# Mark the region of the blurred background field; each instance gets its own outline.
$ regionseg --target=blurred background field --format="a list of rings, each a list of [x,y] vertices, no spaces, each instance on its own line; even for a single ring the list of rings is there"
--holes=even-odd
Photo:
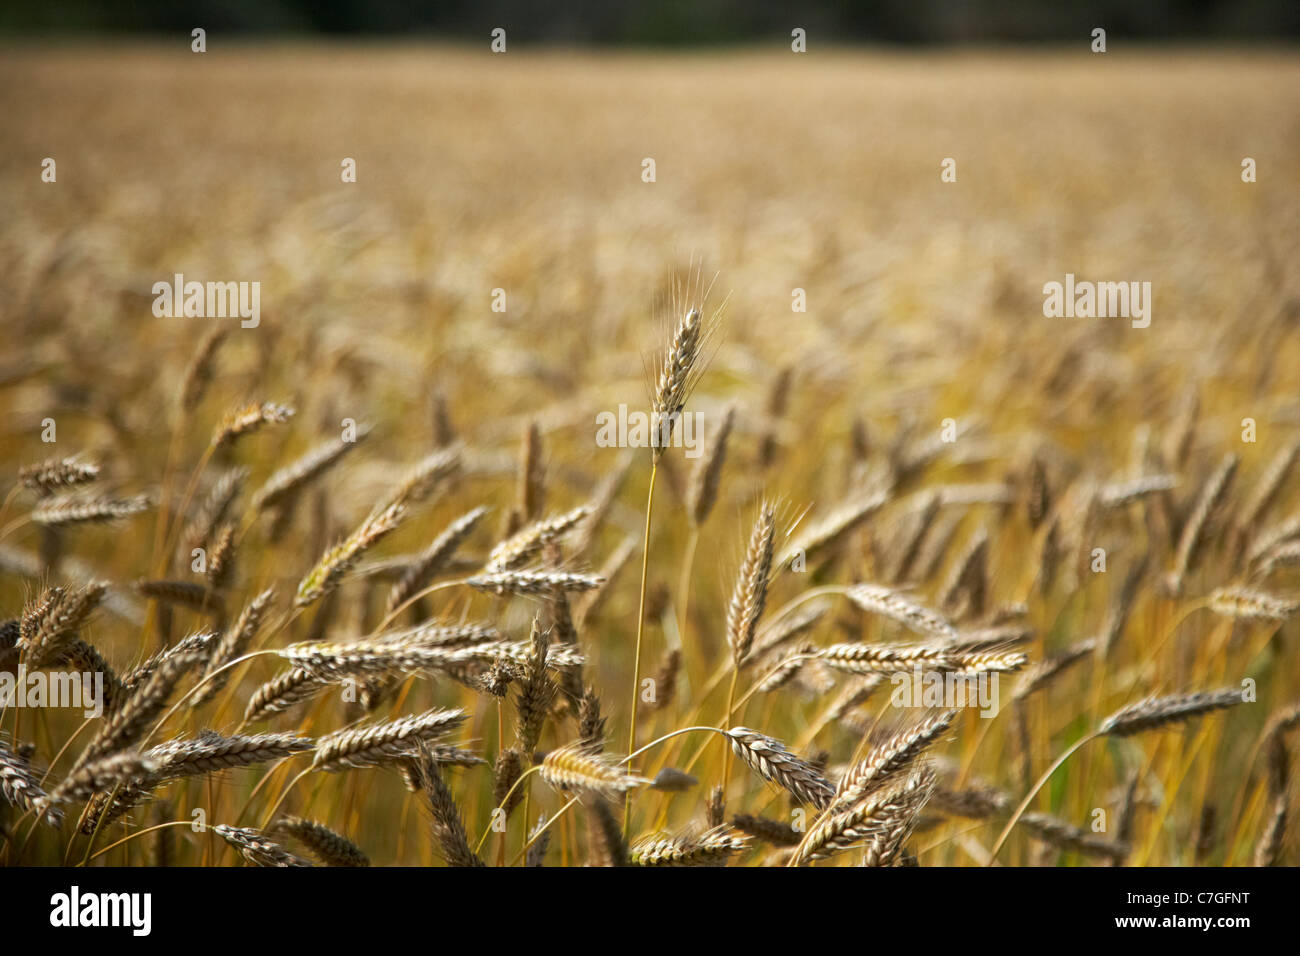
[[[0,63],[0,448],[6,483],[24,463],[84,450],[103,462],[109,488],[159,495],[173,442],[182,486],[221,416],[243,401],[279,400],[298,409],[292,424],[250,436],[233,458],[251,469],[250,488],[353,418],[376,426],[369,440],[329,475],[280,541],[245,538],[231,608],[274,581],[288,595],[328,544],[352,530],[406,467],[437,446],[440,407],[473,456],[454,486],[409,521],[374,557],[413,552],[476,503],[496,509],[465,550],[480,557],[498,537],[514,497],[520,437],[535,420],[544,438],[548,514],[586,501],[626,458],[593,442],[597,412],[647,403],[646,373],[671,321],[661,306],[673,280],[700,262],[724,311],[713,357],[690,406],[714,422],[726,401],[740,408],[719,504],[702,535],[677,702],[645,718],[644,738],[689,722],[698,690],[724,653],[725,604],[759,495],[781,496],[788,516],[827,514],[899,447],[933,438],[947,417],[973,430],[896,490],[888,507],[844,546],[828,576],[842,582],[878,578],[881,545],[926,488],[1004,482],[1018,503],[1030,458],[1042,457],[1059,492],[1135,475],[1142,442],[1168,447],[1194,394],[1198,417],[1175,497],[1183,513],[1223,454],[1241,454],[1240,495],[1300,433],[1297,255],[1300,230],[1300,62],[1291,50],[1145,47],[992,49],[734,48],[620,52],[408,42],[232,41],[211,31],[206,54],[191,54],[184,32],[167,43],[4,42]],[[1132,675],[1163,693],[1256,677],[1261,704],[1143,744],[1139,863],[1246,863],[1267,811],[1253,748],[1269,715],[1299,695],[1294,627],[1272,639],[1250,624],[1206,660],[1214,620],[1192,620],[1184,642],[1156,643],[1192,599],[1238,578],[1226,547],[1180,602],[1145,588],[1107,676],[1072,671],[1029,711],[1034,770],[1128,696]],[[1173,550],[1136,511],[1098,527],[1109,574],[1065,575],[1043,594],[1032,587],[1040,543],[1013,508],[978,504],[959,507],[953,550],[987,527],[993,605],[1027,600],[1035,660],[1101,629],[1125,572],[1149,551],[1162,574]],[[0,616],[13,618],[41,583],[67,575],[112,580],[122,599],[88,634],[121,667],[201,622],[178,611],[167,633],[130,585],[159,564],[153,511],[113,527],[72,530],[56,567],[42,566],[39,528],[5,529]],[[178,417],[173,400],[210,319],[154,318],[150,287],[172,277],[261,282],[261,327],[232,330],[196,415]],[[331,784],[313,808],[383,862],[429,862],[432,846],[396,824],[419,813],[397,774],[361,770]],[[633,557],[582,636],[611,730],[611,752],[624,746],[638,592]],[[680,638],[674,601],[687,532],[681,496],[692,463],[669,454],[651,539],[648,672]],[[812,681],[754,701],[742,722],[843,763],[862,735],[844,726],[817,727],[828,693]],[[1153,322],[1044,318],[1042,286],[1070,272],[1082,279],[1152,282]],[[1024,795],[1008,719],[986,723],[970,713],[940,750],[974,775]],[[1081,825],[1122,786],[1103,748],[1061,772],[1035,805]],[[510,710],[451,682],[417,681],[405,708],[457,703],[473,711],[469,734],[490,761]],[[598,568],[627,538],[639,542],[648,465],[638,454],[585,565]],[[276,641],[302,640],[322,625],[340,639],[377,624],[383,591],[357,577],[325,625],[304,617]],[[454,592],[431,605],[438,615],[490,617],[523,640],[535,605]],[[960,820],[916,837],[921,863],[980,863]],[[261,770],[183,791],[216,822],[243,804]],[[474,839],[491,809],[491,770],[479,766],[450,778]],[[716,743],[694,770],[702,785],[670,800],[669,826],[701,821],[704,796],[721,771]],[[816,640],[899,636],[837,604]],[[312,706],[277,720],[318,734],[350,719],[342,706]],[[733,810],[757,809],[775,798],[737,775]],[[1221,821],[1204,856],[1195,847],[1208,803]],[[773,416],[770,391],[788,368],[788,406]],[[240,679],[249,690],[276,672],[261,659]],[[786,576],[775,584],[774,608],[806,586]],[[1003,861],[1030,862],[1032,844],[1017,835]],[[1269,520],[1300,508],[1291,480]],[[883,696],[864,709],[864,722],[893,717]],[[39,441],[44,418],[58,420],[57,447]],[[970,837],[987,850],[1000,827],[986,823]],[[542,748],[565,742],[568,724],[557,719]],[[42,158],[57,160],[57,184],[40,181]],[[357,183],[339,182],[344,157],[357,160]],[[1242,158],[1258,162],[1258,183],[1241,182]],[[218,860],[221,848],[194,837],[195,854]],[[917,592],[935,596],[950,559]],[[654,823],[655,796],[637,818],[639,833]],[[941,161],[956,159],[957,182],[940,182]],[[1246,417],[1258,422],[1258,443],[1240,441]],[[793,289],[806,290],[807,313],[791,311]],[[656,160],[656,182],[640,179],[645,157]],[[507,291],[507,312],[491,311],[496,288]],[[59,714],[52,741],[79,722]],[[1296,587],[1284,569],[1267,586]]]

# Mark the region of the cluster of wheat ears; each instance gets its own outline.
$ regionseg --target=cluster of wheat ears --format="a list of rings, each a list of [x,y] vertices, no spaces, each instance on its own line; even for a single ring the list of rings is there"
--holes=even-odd
[[[488,505],[468,498],[477,454],[442,413],[437,447],[391,487],[353,531],[303,568],[292,595],[240,568],[246,552],[289,535],[323,476],[364,447],[368,428],[323,444],[278,469],[250,494],[237,451],[259,431],[293,425],[293,408],[259,401],[227,414],[192,464],[179,468],[189,416],[209,395],[225,330],[200,342],[175,403],[178,422],[159,493],[124,497],[100,490],[100,462],[63,455],[22,467],[0,513],[4,572],[34,582],[27,602],[0,629],[0,668],[104,674],[104,714],[77,724],[65,714],[9,706],[0,716],[0,857],[7,863],[223,863],[356,866],[437,858],[446,864],[645,866],[972,863],[1282,862],[1286,852],[1289,734],[1300,722],[1300,704],[1271,706],[1225,776],[1215,764],[1216,724],[1258,704],[1254,678],[1288,659],[1278,633],[1297,607],[1268,582],[1300,557],[1300,518],[1278,518],[1300,446],[1290,443],[1241,495],[1236,454],[1197,469],[1189,452],[1199,419],[1193,396],[1159,438],[1147,435],[1131,474],[1098,476],[1032,452],[1000,483],[929,482],[932,465],[962,443],[904,430],[883,448],[854,431],[852,494],[813,520],[767,495],[746,503],[748,530],[725,604],[692,605],[702,532],[726,483],[737,408],[712,416],[703,454],[692,464],[671,447],[644,448],[601,477],[588,501],[550,512],[542,431],[525,430],[515,499],[478,558],[466,546],[488,539]],[[721,317],[696,295],[677,305],[652,387],[652,410],[667,422],[687,410]],[[1030,619],[1051,620],[1095,573],[1100,528],[1146,542],[1142,557],[1105,572],[1116,580],[1098,632],[1048,640]],[[137,581],[97,581],[73,549],[83,526],[110,523],[123,535],[155,512],[155,563]],[[960,706],[896,707],[896,676],[917,673],[995,678],[1003,693],[995,714]],[[628,472],[646,468],[643,536],[626,536],[593,574],[593,554]],[[636,596],[635,642],[618,653],[620,686],[597,685],[590,662],[610,640],[632,641],[632,625],[612,626],[604,609],[622,568],[621,589]],[[89,625],[129,601],[146,603],[129,667],[94,645]],[[422,550],[380,558],[379,544],[437,499],[460,511]],[[746,462],[772,460],[793,381],[784,373],[774,384]],[[397,786],[401,803],[362,811],[368,778]],[[1078,712],[1064,740],[1042,736],[1043,709]],[[655,551],[660,523],[685,527],[685,552]],[[1017,527],[1033,547],[999,555],[999,529]],[[672,478],[677,507],[654,509],[659,475]],[[675,638],[650,661],[647,625]],[[405,824],[422,802],[432,840]],[[987,521],[963,535],[968,509],[985,508]],[[649,582],[652,565],[679,586]]]

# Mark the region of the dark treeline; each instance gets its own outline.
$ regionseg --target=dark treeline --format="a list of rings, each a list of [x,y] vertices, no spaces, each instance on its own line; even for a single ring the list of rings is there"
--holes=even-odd
[[[484,39],[493,27],[505,27],[510,39],[526,42],[659,45],[771,41],[789,37],[792,27],[805,27],[811,41],[832,42],[934,43],[1079,40],[1096,27],[1104,27],[1112,39],[1123,36],[1147,40],[1292,39],[1300,35],[1300,3],[1295,0],[1098,0],[1076,3],[1065,0],[812,0],[796,4],[767,0],[669,0],[641,3],[612,0],[573,0],[549,3],[532,0],[205,0],[181,3],[159,0],[37,0],[0,6],[0,32],[15,34],[162,33],[202,28],[244,34],[402,35]]]

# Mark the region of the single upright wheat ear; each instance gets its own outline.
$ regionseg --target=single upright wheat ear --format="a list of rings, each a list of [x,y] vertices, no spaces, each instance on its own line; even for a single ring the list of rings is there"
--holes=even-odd
[[[525,754],[532,754],[540,737],[543,723],[551,707],[557,692],[557,687],[546,670],[550,635],[541,627],[540,616],[534,618],[530,639],[529,656],[520,679],[520,688],[516,697],[518,750]]]
[[[775,511],[766,501],[761,507],[759,516],[754,525],[728,608],[727,619],[727,638],[732,651],[733,665],[738,669],[749,653],[765,606],[767,590],[772,568]]]
[[[662,365],[653,402],[655,430],[652,453],[657,461],[667,446],[678,415],[683,409],[695,376],[696,364],[699,358],[704,337],[702,333],[703,318],[700,308],[691,307],[677,325]]]
[[[217,352],[229,333],[228,329],[217,325],[208,332],[200,342],[186,371],[177,395],[177,405],[181,413],[186,415],[191,412],[198,406],[213,378]]]

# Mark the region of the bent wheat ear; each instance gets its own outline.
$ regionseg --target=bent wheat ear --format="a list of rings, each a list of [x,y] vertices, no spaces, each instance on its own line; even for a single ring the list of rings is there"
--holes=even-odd
[[[771,693],[783,688],[796,678],[808,660],[816,656],[814,645],[810,642],[803,642],[798,645],[768,673],[757,686],[757,693]]]
[[[346,573],[352,569],[363,554],[394,530],[403,518],[405,506],[399,502],[379,511],[373,512],[350,537],[326,553],[318,564],[300,583],[294,605],[300,609],[308,606],[337,587]]]
[[[1127,504],[1155,494],[1172,490],[1179,484],[1175,475],[1149,475],[1130,480],[1103,485],[1098,491],[1098,502],[1104,507],[1116,507]]]
[[[539,774],[549,784],[559,790],[588,792],[605,797],[614,797],[651,782],[647,779],[629,774],[592,753],[581,742],[558,748],[548,753],[541,763]]]
[[[291,645],[278,653],[295,667],[308,672],[320,681],[335,683],[355,675],[383,675],[393,673],[413,673],[425,670],[444,669],[468,658],[456,648],[428,647],[417,644],[363,641],[344,644],[304,643]]]
[[[43,500],[30,514],[32,521],[43,526],[56,528],[85,523],[104,523],[141,513],[151,507],[151,500],[146,494],[123,499],[74,495],[51,497]]]
[[[253,723],[282,712],[310,698],[327,686],[328,682],[321,680],[305,669],[292,668],[258,688],[249,700],[243,718],[244,723]]]
[[[821,603],[802,609],[799,613],[787,615],[757,633],[754,647],[746,662],[746,666],[751,665],[754,661],[766,656],[794,638],[806,633],[816,625],[829,609],[829,604]]]
[[[385,613],[389,615],[427,585],[449,562],[457,550],[490,509],[480,506],[457,519],[422,553],[406,567],[397,583],[393,585],[388,597]]]
[[[196,663],[207,660],[218,638],[214,631],[201,631],[190,635],[175,644],[160,651],[127,672],[122,678],[123,689],[129,693],[133,693],[152,677],[165,662],[179,657],[192,658]]]
[[[1099,645],[1095,639],[1087,639],[1073,644],[1056,656],[1037,662],[1031,669],[1026,670],[1022,679],[1015,689],[1014,700],[1023,700],[1044,687],[1073,666],[1093,655]]]
[[[917,815],[928,799],[935,786],[935,775],[929,767],[922,766],[911,774],[903,785],[895,789],[886,788],[869,792],[839,813],[826,813],[805,835],[794,855],[795,863],[801,864],[825,858],[848,848],[859,846],[863,847],[865,864],[869,866],[889,865],[897,856],[915,823]]]
[[[858,584],[844,592],[848,598],[863,609],[889,618],[922,635],[955,640],[958,636],[957,631],[949,621],[940,614],[910,600],[895,591],[885,587],[867,584]]]
[[[0,798],[22,810],[38,810],[45,809],[47,821],[53,826],[59,826],[62,821],[62,812],[52,805],[50,796],[41,788],[39,775],[33,770],[26,758],[10,748],[4,739],[0,737]]]
[[[553,571],[540,572],[522,571],[506,571],[477,576],[468,579],[466,583],[474,589],[500,595],[536,595],[549,596],[557,590],[570,591],[588,591],[598,589],[604,582],[603,578],[593,575]]]
[[[74,637],[63,646],[58,658],[58,664],[66,665],[83,674],[103,675],[103,694],[102,705],[106,711],[112,711],[122,702],[123,686],[121,680],[113,668],[94,646],[87,641]]]
[[[914,670],[971,674],[1014,671],[1024,667],[1028,655],[1015,651],[983,648],[969,649],[964,645],[921,644],[903,645],[836,644],[822,649],[816,656],[834,669],[855,674],[891,674],[909,672]]]
[[[224,736],[209,730],[201,732],[197,738],[175,740],[152,748],[143,755],[154,767],[150,778],[159,781],[208,774],[269,761],[312,750],[315,743],[310,739],[287,733]]]
[[[1038,813],[1025,813],[1018,822],[1040,839],[1060,849],[1071,850],[1087,855],[1100,856],[1119,864],[1129,856],[1130,847],[1123,842],[1110,840],[1046,814]]]
[[[245,608],[233,627],[227,628],[217,642],[204,673],[205,682],[190,700],[190,707],[197,708],[218,693],[228,682],[232,670],[220,670],[227,664],[235,660],[243,654],[256,634],[275,595],[274,588],[269,588],[254,598]]]
[[[433,452],[417,463],[399,485],[386,507],[391,508],[413,506],[426,500],[446,481],[460,470],[463,451],[458,444]]]
[[[307,847],[308,851],[326,866],[339,867],[370,867],[370,860],[363,851],[348,839],[320,823],[297,817],[288,817],[279,821],[274,827],[275,831],[294,837]]]
[[[810,557],[833,546],[877,512],[889,501],[888,492],[874,492],[851,499],[834,510],[816,525],[810,528],[786,549],[779,563],[782,569],[788,568],[795,557],[801,554]]]
[[[358,426],[353,440],[334,439],[317,446],[293,462],[275,472],[254,496],[252,502],[253,510],[260,511],[282,506],[298,496],[303,489],[326,472],[368,437],[372,430],[370,425]]]
[[[201,613],[224,615],[224,599],[207,585],[185,580],[141,580],[136,582],[136,589],[142,596],[165,603],[186,607]]]
[[[949,670],[952,665],[952,653],[946,648],[934,645],[891,645],[835,644],[822,649],[817,657],[833,669],[855,674],[889,674],[909,671],[916,667],[926,670]]]
[[[1229,708],[1242,702],[1241,691],[1233,687],[1216,691],[1164,696],[1151,696],[1126,707],[1106,718],[1099,727],[1098,733],[1110,736],[1126,736],[1195,718],[1216,710]]]
[[[493,549],[484,568],[489,572],[509,571],[517,569],[537,555],[545,545],[557,540],[576,527],[590,514],[591,507],[584,505],[548,520],[535,522],[499,544]]]
[[[435,709],[418,716],[409,716],[363,728],[341,730],[323,737],[317,741],[311,770],[337,772],[346,769],[379,766],[413,756],[419,744],[433,741],[459,726],[467,717],[464,711],[457,709]]]
[[[260,428],[267,423],[283,424],[295,415],[295,410],[288,406],[268,402],[266,403],[252,403],[228,414],[217,427],[211,439],[211,446],[216,449],[229,445],[237,438]]]
[[[730,857],[746,849],[748,844],[744,835],[726,823],[699,836],[684,835],[665,838],[651,838],[637,842],[630,849],[629,856],[631,865],[645,867],[703,867],[724,866]]]
[[[756,839],[781,847],[793,847],[799,844],[802,835],[789,824],[767,817],[744,814],[737,814],[731,818],[731,825],[736,829]]]
[[[880,788],[910,768],[926,749],[948,731],[957,715],[957,710],[947,710],[924,720],[914,726],[897,732],[872,748],[868,755],[846,773],[836,789],[830,808],[832,813],[840,812],[854,805],[871,792]]]
[[[480,867],[484,865],[471,848],[454,798],[444,782],[439,767],[422,743],[417,750],[418,757],[416,763],[417,776],[433,816],[433,829],[445,861],[449,866],[466,867]]]
[[[698,784],[697,778],[676,768],[664,767],[656,776],[650,785],[652,789],[662,792],[686,792]]]
[[[1300,608],[1300,603],[1255,590],[1236,587],[1219,588],[1210,595],[1209,601],[1211,610],[1228,617],[1251,619],[1283,621],[1296,613]]]
[[[961,790],[953,790],[941,787],[936,788],[930,800],[930,805],[939,812],[972,819],[983,819],[1002,811],[1010,804],[1010,798],[1005,792],[986,785],[973,785]]]
[[[107,592],[107,584],[94,583],[83,588],[68,590],[61,587],[48,588],[37,601],[25,608],[20,623],[19,637],[16,645],[23,660],[32,668],[38,668],[58,658],[74,637],[74,632],[82,627],[103,600]]]
[[[101,758],[128,748],[137,742],[149,728],[149,724],[161,713],[181,677],[204,659],[205,651],[186,649],[164,657],[155,668],[123,702],[121,706],[103,721],[99,732],[85,748],[74,765],[73,772]]]
[[[43,497],[94,481],[99,477],[100,469],[97,464],[80,460],[74,457],[60,459],[54,458],[20,468],[18,475],[19,483]]]
[[[56,804],[89,799],[96,791],[107,790],[153,772],[157,765],[153,759],[133,751],[125,751],[89,762],[70,773],[49,795],[49,802]]]
[[[730,738],[734,753],[766,780],[780,786],[800,801],[824,810],[834,795],[834,789],[824,775],[808,763],[788,751],[780,741],[745,727],[734,727],[724,733]]]
[[[227,843],[238,850],[247,861],[257,866],[266,867],[312,867],[310,862],[287,851],[280,845],[268,839],[257,829],[235,827],[219,824],[211,828]]]

